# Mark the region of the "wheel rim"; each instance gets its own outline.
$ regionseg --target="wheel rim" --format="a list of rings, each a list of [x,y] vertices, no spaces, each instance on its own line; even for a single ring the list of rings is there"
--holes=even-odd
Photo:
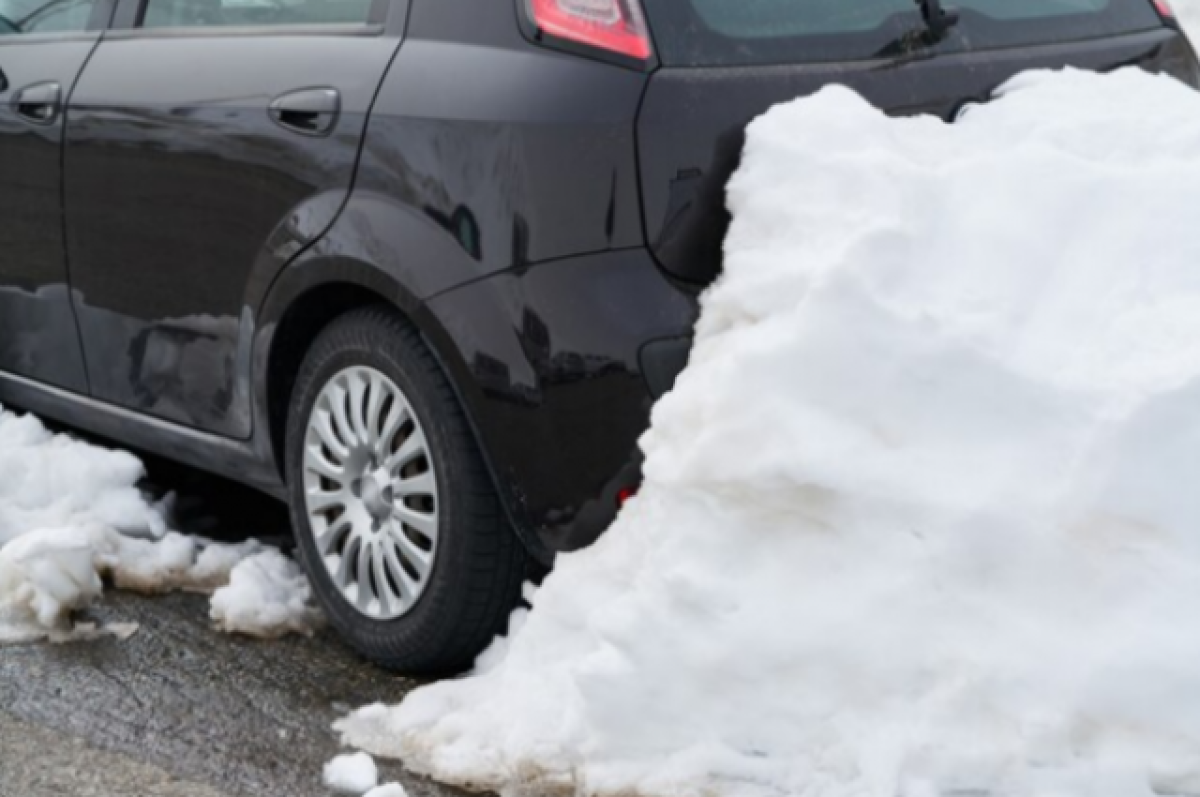
[[[380,620],[394,619],[408,613],[422,595],[430,579],[438,545],[439,521],[438,488],[433,457],[424,431],[409,401],[392,379],[372,368],[359,366],[341,371],[324,386],[308,419],[303,465],[306,511],[316,549],[334,583],[347,603],[363,615]]]

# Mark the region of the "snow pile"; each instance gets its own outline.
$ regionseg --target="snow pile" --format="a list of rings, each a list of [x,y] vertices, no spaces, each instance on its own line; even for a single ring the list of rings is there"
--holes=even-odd
[[[276,636],[289,630],[308,633],[320,623],[320,614],[303,604],[309,599],[308,584],[296,581],[296,567],[277,552],[254,541],[228,546],[168,531],[163,506],[149,501],[138,488],[144,467],[135,456],[94,446],[66,435],[50,433],[35,417],[14,415],[0,408],[0,644],[97,635],[94,625],[71,626],[68,615],[100,597],[103,577],[109,578],[117,588],[151,594],[183,590],[206,594],[230,584],[231,574],[246,567],[224,600],[219,623],[223,629],[262,636]],[[270,605],[247,609],[245,597],[269,600]],[[128,629],[118,623],[108,630],[123,635]],[[260,585],[251,584],[257,574],[266,580]]]
[[[177,590],[207,594],[230,582],[231,571],[248,557],[267,556],[256,541],[240,545],[213,544],[172,532],[157,540],[134,539],[99,524],[47,529],[34,529],[0,548],[0,644],[31,641],[42,638],[66,639],[76,630],[78,638],[92,638],[95,627],[87,623],[73,628],[68,620],[71,612],[85,607],[102,596],[101,576],[109,578],[117,588],[147,594],[163,594]],[[250,616],[234,630],[264,636],[277,636],[281,631],[276,625],[254,626]],[[269,553],[281,557],[273,548]]]
[[[92,545],[96,556],[96,564],[102,575],[109,576],[117,588],[147,594],[162,594],[179,591],[207,594],[228,583],[231,570],[241,561],[265,549],[261,544],[253,540],[234,545],[213,543],[171,531],[158,540],[130,538],[109,529],[93,535]]]
[[[229,584],[235,568],[245,561],[257,556],[274,554],[276,551],[263,545],[256,540],[249,540],[244,543],[235,545],[210,544],[199,552],[188,572],[188,589],[206,594],[210,594]]]
[[[560,560],[515,636],[485,656],[471,678],[421,688],[396,709],[371,706],[338,723],[344,741],[452,783],[509,794],[832,795],[1040,794],[1132,797],[1200,791],[1200,415],[1200,100],[1175,81],[1128,70],[1106,78],[1073,72],[1025,74],[952,127],[932,118],[889,120],[842,87],[776,109],[751,125],[744,164],[731,185],[726,275],[706,294],[692,365],[653,415],[643,490],[596,547]]]
[[[323,616],[312,604],[311,588],[306,576],[297,564],[273,548],[246,559],[233,568],[227,585],[217,590],[211,599],[211,616],[221,630],[271,638],[297,633],[310,635],[323,624]]]
[[[159,538],[167,531],[160,509],[148,502],[136,487],[143,474],[143,466],[137,458],[124,452],[106,450],[64,435],[52,434],[33,416],[18,416],[0,409],[0,547],[30,530],[99,526],[114,529],[130,535]]]
[[[351,794],[362,795],[376,788],[378,781],[378,773],[376,765],[372,758],[364,752],[337,756],[323,767],[323,784],[334,791]]]
[[[61,626],[63,617],[69,612],[82,607],[100,596],[103,588],[93,560],[92,542],[87,534],[74,529],[57,529],[15,540],[0,550],[0,643],[32,641]]]

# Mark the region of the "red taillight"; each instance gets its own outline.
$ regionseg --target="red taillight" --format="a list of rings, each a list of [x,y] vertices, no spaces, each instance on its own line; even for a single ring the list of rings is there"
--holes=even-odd
[[[1176,15],[1168,0],[1153,0],[1154,5],[1160,16],[1166,19],[1172,20],[1176,19]]]
[[[619,490],[616,497],[616,500],[618,508],[623,507],[626,503],[637,495],[637,488],[631,487],[626,487]]]
[[[639,0],[529,0],[531,14],[539,34],[601,49],[640,60],[648,60],[653,52],[644,15]]]

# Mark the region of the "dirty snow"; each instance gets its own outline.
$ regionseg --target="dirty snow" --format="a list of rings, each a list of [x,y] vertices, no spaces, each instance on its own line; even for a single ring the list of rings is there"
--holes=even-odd
[[[216,591],[211,599],[211,617],[220,629],[229,632],[249,634],[262,637],[279,637],[289,633],[312,634],[323,623],[323,615],[314,607],[310,585],[305,574],[296,563],[276,550],[271,549],[238,562],[230,574],[229,583]]]
[[[325,786],[338,792],[357,795],[363,795],[376,788],[378,781],[378,773],[376,765],[371,756],[364,753],[338,755],[324,766],[323,781]]]
[[[307,586],[295,583],[295,567],[277,551],[252,541],[236,545],[219,544],[168,530],[166,514],[169,502],[153,502],[137,488],[144,473],[141,461],[128,453],[107,450],[63,434],[50,433],[35,417],[0,410],[0,645],[47,638],[57,641],[92,638],[105,633],[128,636],[130,627],[118,623],[102,629],[88,623],[72,626],[70,614],[101,598],[103,577],[117,588],[151,594],[186,591],[208,594],[230,583],[231,575],[248,562],[264,559],[267,563],[241,571],[234,595],[260,595],[273,600],[258,612],[247,612],[227,596],[218,625],[228,630],[271,637],[287,631],[310,632],[321,620],[316,610],[298,605],[308,597]],[[256,589],[252,582],[258,573],[267,581]]]
[[[68,528],[49,530],[15,539],[0,550],[0,643],[30,641],[61,627],[63,617],[70,611],[81,608],[100,596],[103,587],[95,567],[91,536],[79,529]]]
[[[692,365],[657,409],[645,439],[646,485],[596,547],[561,559],[514,636],[484,656],[472,677],[419,688],[398,708],[371,706],[337,723],[345,744],[389,756],[442,781],[513,794],[929,797],[950,793],[1143,797],[1200,792],[1200,465],[1200,97],[1173,80],[1125,70],[1107,78],[1073,72],[1025,74],[953,127],[931,118],[889,120],[844,87],[777,108],[750,127],[744,163],[731,184],[726,274],[705,296]]]

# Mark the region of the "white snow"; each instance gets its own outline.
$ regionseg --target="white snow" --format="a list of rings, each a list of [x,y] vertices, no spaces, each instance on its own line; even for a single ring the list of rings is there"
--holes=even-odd
[[[268,549],[256,540],[249,540],[244,543],[233,545],[210,544],[200,552],[190,570],[188,579],[190,588],[203,593],[211,593],[230,583],[234,569],[246,559],[274,549]]]
[[[408,797],[407,791],[401,784],[393,782],[385,784],[379,786],[366,793],[365,797]]]
[[[291,630],[307,633],[321,621],[317,610],[299,605],[309,594],[295,582],[296,568],[278,552],[252,540],[238,545],[219,544],[169,531],[164,513],[169,501],[152,503],[137,487],[144,474],[141,462],[128,453],[107,450],[65,435],[50,433],[35,417],[17,415],[0,408],[0,645],[49,638],[55,641],[92,638],[105,631],[123,637],[132,632],[119,622],[101,630],[90,624],[71,625],[69,615],[101,597],[103,576],[109,578],[117,588],[152,594],[181,590],[208,594],[230,583],[231,572],[247,558],[263,561],[241,572],[235,590],[224,598],[219,626],[244,633],[273,637]],[[244,602],[257,597],[268,604],[251,608]],[[267,580],[261,586],[251,583],[257,574]]]
[[[1124,797],[1200,792],[1200,402],[1200,97],[1173,80],[1125,71],[1106,77],[1071,72],[1025,74],[954,126],[929,118],[889,120],[843,87],[777,108],[751,126],[743,165],[731,184],[726,273],[706,295],[692,364],[654,413],[642,490],[596,547],[560,559],[513,639],[498,642],[471,677],[417,689],[397,708],[370,706],[337,723],[345,744],[391,757],[444,781],[506,794],[922,797],[955,793]]]
[[[362,752],[336,756],[324,766],[323,781],[325,786],[338,792],[357,795],[363,795],[375,788],[378,781],[378,773],[376,765],[372,757]]]
[[[78,529],[50,529],[40,534],[19,538],[0,549],[0,643],[26,641],[43,636],[45,632],[60,627],[63,615],[100,597],[102,585],[93,560],[92,539]]]
[[[323,615],[312,606],[311,588],[306,576],[297,564],[276,550],[270,549],[239,562],[232,570],[228,584],[215,591],[211,600],[211,616],[221,630],[270,638],[292,633],[311,634],[323,624]]]
[[[1194,42],[1200,42],[1200,0],[1170,0],[1170,4],[1178,16],[1180,22]]]
[[[143,466],[137,458],[127,453],[102,449],[64,435],[50,433],[35,417],[15,415],[0,409],[0,547],[30,530],[100,526],[143,537],[161,537],[166,530],[161,513],[137,490],[137,482],[143,475]]]

